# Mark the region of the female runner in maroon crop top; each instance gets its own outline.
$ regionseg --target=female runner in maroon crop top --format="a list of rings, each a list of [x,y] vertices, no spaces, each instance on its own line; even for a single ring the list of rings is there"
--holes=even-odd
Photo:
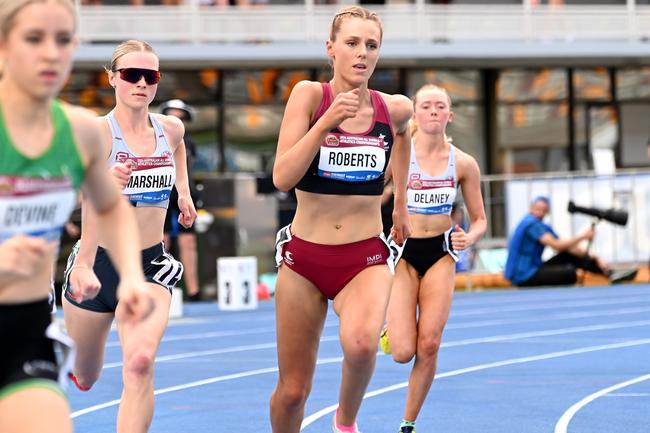
[[[395,187],[395,203],[393,236],[400,245],[410,232],[405,198],[410,146],[408,123],[413,111],[411,102],[405,96],[384,94],[368,89],[368,81],[377,63],[382,37],[382,26],[377,14],[360,7],[353,6],[344,9],[334,17],[326,47],[333,66],[334,78],[327,84],[305,81],[296,85],[289,98],[280,132],[273,176],[276,187],[284,192],[296,186],[297,210],[293,223],[278,232],[276,261],[280,265],[276,293],[276,303],[279,380],[271,399],[271,423],[275,433],[299,432],[305,403],[311,387],[320,338],[330,299],[340,319],[340,340],[344,355],[338,409],[333,418],[333,432],[357,432],[355,420],[365,391],[374,370],[377,342],[386,310],[392,280],[390,250],[380,235],[382,228],[380,207],[385,173],[390,159]]]

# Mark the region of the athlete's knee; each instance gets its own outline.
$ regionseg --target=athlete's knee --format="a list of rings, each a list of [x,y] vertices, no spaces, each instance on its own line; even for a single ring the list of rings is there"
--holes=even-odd
[[[86,391],[91,389],[93,385],[97,382],[100,376],[101,372],[99,371],[75,371],[68,374],[69,377],[75,384],[80,390]]]
[[[431,359],[435,359],[437,356],[440,347],[442,334],[439,332],[434,332],[428,335],[419,335],[418,341],[417,354],[418,358]]]
[[[344,352],[346,360],[355,364],[364,364],[375,358],[377,351],[377,339],[361,333],[358,335],[351,338],[345,343],[343,345]]]
[[[309,394],[311,386],[305,383],[301,383],[297,381],[280,381],[275,391],[275,397],[281,405],[287,408],[298,408],[304,405]]]
[[[152,377],[155,358],[155,354],[153,351],[143,348],[136,350],[132,353],[126,356],[124,367],[125,376],[130,379],[147,379]]]
[[[391,347],[391,351],[392,355],[394,361],[398,363],[408,363],[412,360],[415,355],[415,347],[411,347],[401,346],[396,344],[395,347]]]

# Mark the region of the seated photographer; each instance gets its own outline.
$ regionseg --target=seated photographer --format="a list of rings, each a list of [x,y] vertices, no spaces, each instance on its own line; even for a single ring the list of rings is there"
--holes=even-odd
[[[524,217],[515,230],[508,246],[508,257],[504,273],[505,277],[518,286],[536,286],[571,285],[577,282],[577,269],[581,268],[587,271],[608,276],[613,283],[635,277],[629,273],[613,275],[608,266],[602,259],[595,256],[589,256],[587,250],[578,245],[583,241],[594,239],[594,227],[592,226],[574,238],[560,238],[549,225],[545,224],[543,220],[550,210],[549,199],[541,196],[534,199],[531,204],[529,214]],[[542,262],[542,253],[547,245],[559,253],[546,262]]]

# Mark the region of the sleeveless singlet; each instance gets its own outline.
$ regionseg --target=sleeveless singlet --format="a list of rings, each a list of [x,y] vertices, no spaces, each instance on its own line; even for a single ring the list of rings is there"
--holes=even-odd
[[[442,176],[430,176],[422,170],[417,161],[414,144],[412,141],[407,190],[407,204],[409,214],[421,214],[425,215],[438,214],[450,215],[457,192],[457,182],[455,156],[455,150],[454,146],[450,144],[449,157],[446,170]]]
[[[330,130],[306,173],[295,187],[304,191],[323,194],[350,195],[381,195],[383,191],[385,170],[390,158],[393,142],[393,132],[388,109],[379,92],[369,90],[374,113],[370,129],[364,133],[349,133],[337,127]],[[334,100],[330,83],[322,83],[323,98],[310,127],[324,114]]]
[[[64,225],[77,204],[77,191],[83,181],[85,170],[74,139],[71,125],[58,101],[53,101],[51,110],[54,132],[50,145],[42,154],[34,158],[27,157],[18,150],[9,136],[2,113],[0,108],[0,243],[16,235],[26,235],[42,237],[51,241],[58,241]]]
[[[123,163],[128,161],[135,166],[123,194],[127,196],[133,206],[142,207],[146,206],[168,208],[172,188],[175,184],[176,174],[175,165],[173,154],[165,136],[162,127],[152,114],[148,114],[156,136],[156,147],[154,153],[148,156],[137,156],[129,147],[124,138],[113,111],[105,115],[110,127],[112,136],[112,146],[108,164],[112,166],[119,162]]]

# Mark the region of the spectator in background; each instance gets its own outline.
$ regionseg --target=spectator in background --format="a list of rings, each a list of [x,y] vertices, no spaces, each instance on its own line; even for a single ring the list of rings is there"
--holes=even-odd
[[[172,248],[172,238],[176,238],[180,260],[184,267],[183,278],[187,299],[191,301],[200,301],[200,291],[198,277],[197,238],[194,226],[188,227],[181,226],[177,220],[181,212],[178,206],[178,192],[174,186],[170,199],[170,204],[166,214],[164,230],[164,239],[165,245],[168,250]],[[179,99],[173,99],[162,104],[159,109],[162,114],[174,116],[186,124],[194,119],[194,109]],[[196,192],[192,178],[192,169],[196,156],[196,146],[186,128],[184,138],[187,161],[188,179],[193,200],[196,204]]]
[[[593,239],[595,233],[593,225],[575,237],[569,238],[560,238],[551,227],[543,222],[550,209],[550,202],[547,197],[539,196],[531,202],[529,214],[525,216],[516,228],[508,245],[508,257],[504,274],[506,278],[516,285],[525,286],[571,285],[577,283],[577,269],[580,268],[594,273],[608,276],[611,282],[617,282],[632,279],[636,274],[636,270],[623,271],[612,273],[607,263],[596,255],[590,255],[588,251],[580,246],[581,241]],[[546,245],[553,248],[559,253],[546,262],[542,262],[542,255]]]

